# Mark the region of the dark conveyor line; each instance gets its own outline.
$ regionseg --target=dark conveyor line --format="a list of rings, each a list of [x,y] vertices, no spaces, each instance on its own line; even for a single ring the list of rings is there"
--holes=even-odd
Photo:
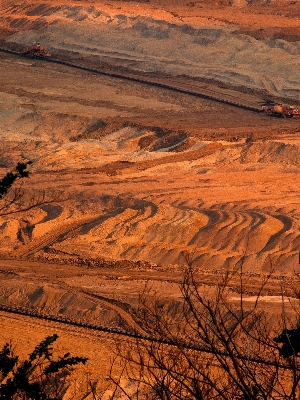
[[[110,328],[77,321],[62,317],[58,317],[39,313],[33,310],[19,307],[10,307],[0,304],[0,311],[15,314],[22,315],[47,321],[55,322],[69,325],[90,330],[97,331],[134,338],[135,339],[148,341],[171,346],[175,346],[204,353],[220,355],[220,356],[231,357],[229,354],[223,351],[213,351],[208,347],[191,344],[187,342],[177,342],[160,338],[153,337],[146,335],[142,335],[135,332],[128,332],[115,328]],[[244,357],[238,355],[234,356],[238,359],[263,365],[273,366],[282,369],[289,369],[292,367],[288,364],[283,363],[279,364],[269,360],[248,357]]]
[[[234,107],[247,110],[253,112],[258,113],[262,113],[262,109],[260,108],[248,105],[233,101],[233,100],[206,94],[201,92],[200,90],[192,89],[182,86],[170,84],[166,83],[159,79],[155,80],[151,80],[138,75],[112,72],[100,70],[92,68],[85,67],[81,65],[57,59],[53,58],[39,58],[39,60],[64,65],[70,67],[97,74],[130,81],[136,82],[174,91],[181,93],[203,98],[209,100],[220,103],[227,104]],[[10,54],[17,55],[15,56],[26,57],[18,52],[2,48],[0,48],[0,52],[4,52]]]

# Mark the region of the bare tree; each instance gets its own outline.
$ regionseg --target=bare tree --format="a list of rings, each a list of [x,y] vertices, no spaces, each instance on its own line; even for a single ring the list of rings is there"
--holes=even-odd
[[[236,270],[225,272],[213,286],[205,289],[195,268],[190,264],[186,269],[181,287],[182,302],[177,304],[173,313],[160,296],[147,289],[141,297],[141,304],[139,312],[143,329],[149,332],[149,340],[137,337],[134,341],[119,341],[116,348],[118,356],[115,362],[123,363],[122,376],[118,375],[112,364],[111,377],[117,392],[123,391],[128,397],[169,400],[178,399],[222,399],[226,400],[289,399],[296,400],[300,377],[300,359],[298,355],[300,351],[300,328],[297,324],[297,310],[284,308],[279,319],[261,305],[261,300],[272,274],[264,276],[255,290],[254,302],[247,301],[246,289],[251,285],[252,296],[254,291],[251,278],[243,273],[241,264]],[[124,380],[135,382],[136,388],[134,396],[121,385]],[[238,289],[239,296],[235,296]],[[284,351],[287,346],[289,351]]]

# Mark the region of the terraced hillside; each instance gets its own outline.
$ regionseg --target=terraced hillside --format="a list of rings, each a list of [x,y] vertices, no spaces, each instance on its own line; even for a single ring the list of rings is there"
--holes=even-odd
[[[182,5],[182,2],[161,2],[157,0],[138,4],[135,8],[130,2],[111,2],[113,4],[77,2],[75,6],[69,2],[49,1],[38,3],[34,1],[20,2],[5,0],[0,10],[1,22],[0,29],[3,46],[21,50],[35,41],[40,41],[57,57],[71,59],[94,65],[115,65],[121,68],[127,68],[150,73],[161,73],[175,75],[188,75],[203,79],[213,79],[224,84],[266,91],[267,95],[287,97],[300,101],[298,68],[299,58],[299,4],[283,1],[217,1],[212,9],[211,2],[192,2]]]
[[[201,268],[212,270],[233,266],[243,258],[246,269],[261,272],[273,268],[279,273],[292,274],[298,271],[299,231],[298,190],[296,184],[300,160],[299,154],[298,120],[281,120],[201,99],[196,99],[157,88],[146,94],[146,85],[136,84],[129,89],[129,83],[116,79],[97,77],[69,68],[7,56],[3,61],[3,99],[1,114],[1,134],[5,144],[1,154],[2,173],[21,159],[33,159],[32,178],[26,182],[28,195],[44,190],[53,202],[20,214],[3,216],[1,220],[1,253],[5,256],[27,259],[56,259],[72,257],[141,260],[165,266],[184,264],[188,254]],[[11,73],[6,67],[10,62],[20,71],[19,80],[8,84]],[[69,92],[73,79],[80,79],[83,86]],[[166,128],[170,119],[173,126],[182,125],[180,130]],[[224,120],[214,117],[220,110],[224,111]],[[63,90],[51,82],[54,75],[58,85],[64,84]],[[163,127],[152,126],[158,117]],[[202,120],[200,109],[207,112]],[[36,80],[36,70],[43,79]],[[136,105],[143,104],[144,110]]]
[[[243,271],[245,303],[253,305],[253,295],[269,273],[274,272],[262,293],[260,308],[275,320],[283,307],[298,307],[295,291],[299,290],[300,213],[299,208],[299,180],[300,152],[299,119],[277,118],[260,113],[261,106],[280,101],[292,103],[300,109],[299,78],[300,8],[298,2],[275,0],[232,0],[183,2],[179,0],[119,1],[101,2],[46,0],[2,0],[0,7],[0,48],[20,51],[34,41],[40,41],[55,58],[68,64],[32,59],[0,50],[0,178],[20,161],[32,160],[30,177],[14,187],[23,194],[16,207],[6,209],[0,200],[0,295],[1,343],[13,339],[19,354],[27,355],[38,341],[50,333],[58,332],[62,339],[62,349],[90,357],[89,368],[73,379],[65,398],[74,400],[79,387],[88,383],[82,377],[103,378],[101,390],[105,391],[115,333],[121,331],[145,335],[146,325],[139,317],[139,296],[146,287],[161,295],[165,309],[173,316],[182,298],[179,286],[185,264],[192,263],[197,269],[202,290],[211,291],[226,270]],[[240,301],[240,281],[232,280],[230,287],[230,302]],[[175,84],[198,92],[203,96],[171,89]],[[141,82],[141,78],[150,81],[156,80],[156,85]],[[282,288],[287,296],[282,304]],[[121,79],[122,74],[135,79]],[[82,68],[71,68],[71,62]],[[101,329],[93,331],[91,324]],[[236,107],[235,102],[247,107]]]

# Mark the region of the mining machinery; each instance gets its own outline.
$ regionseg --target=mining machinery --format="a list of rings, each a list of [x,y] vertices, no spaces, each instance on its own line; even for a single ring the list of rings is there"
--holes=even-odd
[[[33,58],[44,59],[51,57],[51,54],[47,52],[45,47],[43,46],[38,42],[34,42],[32,46],[24,49],[22,52],[22,55]]]
[[[281,103],[275,103],[274,105],[268,106],[263,106],[262,108],[263,112],[264,112],[270,115],[285,118],[291,118],[295,116],[299,117],[300,113],[294,106]]]

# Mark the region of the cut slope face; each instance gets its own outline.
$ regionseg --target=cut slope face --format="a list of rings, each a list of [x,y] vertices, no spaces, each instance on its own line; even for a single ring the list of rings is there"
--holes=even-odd
[[[212,79],[231,85],[263,90],[273,96],[289,97],[300,100],[298,66],[300,58],[300,43],[295,36],[292,44],[269,33],[269,39],[258,40],[260,30],[251,28],[244,29],[237,23],[226,19],[226,9],[223,22],[219,14],[209,17],[207,10],[195,9],[199,14],[199,21],[189,21],[189,17],[174,13],[159,10],[158,6],[151,8],[151,4],[137,8],[127,6],[121,11],[100,3],[90,6],[80,3],[75,6],[61,2],[50,3],[45,1],[41,4],[32,3],[8,5],[1,10],[2,27],[12,33],[5,39],[7,44],[17,43],[21,48],[37,40],[42,42],[56,56],[64,59],[69,57],[84,59],[97,65],[102,62],[153,73],[160,72],[173,75],[189,75],[194,77]],[[278,19],[283,26],[286,20],[298,27],[297,18],[289,18],[283,16]],[[233,6],[244,5],[240,2],[228,2]],[[242,34],[232,33],[240,29]],[[252,17],[256,20],[256,14]]]

